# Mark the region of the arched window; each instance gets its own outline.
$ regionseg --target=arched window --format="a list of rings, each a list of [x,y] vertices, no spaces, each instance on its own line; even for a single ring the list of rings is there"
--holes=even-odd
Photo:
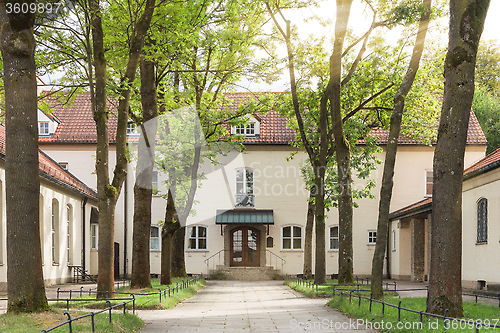
[[[477,206],[477,243],[486,243],[487,241],[487,200],[486,198],[482,198],[478,201]]]
[[[59,264],[59,204],[57,200],[53,198],[52,202],[51,223],[51,255],[53,264]]]
[[[72,262],[72,256],[71,258],[72,252],[72,228],[73,212],[72,207],[69,203],[66,208],[66,222],[67,236],[66,234],[67,240],[67,250],[66,248],[67,256],[67,262],[69,266]]]

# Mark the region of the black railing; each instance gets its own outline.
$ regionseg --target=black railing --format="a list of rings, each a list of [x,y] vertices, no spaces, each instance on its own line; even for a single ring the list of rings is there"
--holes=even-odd
[[[338,294],[345,297],[349,297],[349,302],[352,303],[352,298],[358,298],[358,306],[361,306],[361,299],[366,300],[369,304],[369,311],[372,312],[372,305],[374,302],[382,305],[382,316],[385,316],[385,306],[398,309],[398,322],[401,322],[401,311],[404,311],[417,314],[420,316],[420,324],[423,324],[423,316],[435,318],[443,320],[445,329],[456,328],[455,325],[466,325],[466,328],[475,328],[477,333],[482,328],[486,329],[493,328],[500,328],[500,324],[491,324],[488,319],[488,322],[479,320],[455,318],[447,316],[449,309],[445,310],[443,316],[439,315],[411,309],[405,308],[401,306],[402,301],[399,301],[398,305],[393,304],[382,301],[383,300],[374,299],[370,289],[360,289],[358,285],[325,285],[315,284],[314,282],[297,278],[295,283],[311,288],[315,288],[317,292],[320,287],[332,287],[332,295],[335,296]],[[397,291],[429,290],[427,285],[425,289],[421,288],[396,289],[396,284],[394,281],[394,289],[389,289],[390,284],[386,283],[386,290]],[[470,296],[476,296],[476,304],[477,302],[477,297],[492,298],[494,297],[472,294],[467,294],[463,293],[463,295]],[[366,292],[370,292],[370,296],[363,296],[359,294],[354,294],[352,293]],[[344,289],[349,286],[357,286],[357,289]],[[500,308],[500,293],[498,296]],[[460,329],[462,326],[458,326]]]
[[[92,321],[92,332],[95,332],[94,315],[109,311],[109,321],[111,324],[112,309],[123,306],[123,312],[125,315],[127,304],[132,303],[132,310],[135,315],[135,306],[136,296],[142,296],[159,295],[159,301],[162,302],[162,294],[165,299],[168,291],[168,297],[198,282],[198,277],[193,278],[182,282],[164,289],[160,289],[156,292],[144,293],[135,293],[113,292],[112,295],[128,295],[132,298],[109,298],[101,299],[97,298],[99,291],[90,289],[85,291],[82,286],[79,290],[61,290],[58,287],[56,299],[48,299],[48,301],[61,301],[66,302],[67,311],[69,311],[69,306],[70,302],[77,302],[102,301],[107,303],[108,307],[102,310],[89,313],[78,317],[72,318],[68,312],[64,313],[69,319],[55,326],[41,331],[41,333],[48,332],[65,325],[68,325],[69,332],[72,333],[72,322],[90,316]],[[96,299],[71,298],[74,295],[78,295],[81,297],[85,295],[91,296],[92,294],[96,294]],[[70,298],[64,299],[59,296],[63,293],[69,293]],[[110,301],[125,301],[116,305],[111,305]]]

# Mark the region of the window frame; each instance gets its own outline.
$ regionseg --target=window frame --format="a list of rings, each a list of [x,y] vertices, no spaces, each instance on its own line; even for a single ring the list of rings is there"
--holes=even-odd
[[[208,226],[204,225],[191,225],[188,230],[187,237],[186,247],[186,251],[195,252],[208,252],[209,250]],[[200,227],[205,229],[205,235],[207,236],[201,237],[203,236],[199,236],[199,231]],[[199,241],[201,240],[205,240],[205,248],[199,248]],[[194,238],[196,247],[192,248],[190,247],[192,238],[193,240]],[[192,232],[193,228],[196,228],[196,234],[193,238],[192,236]]]
[[[392,252],[395,252],[396,250],[397,245],[396,238],[396,230],[392,230]]]
[[[155,252],[161,251],[161,227],[156,225],[151,225],[150,228],[149,248],[150,251]],[[152,245],[152,240],[155,239],[156,239],[158,244],[157,248],[153,248]],[[153,229],[157,229],[158,231],[158,236],[154,237],[152,235],[152,231]]]
[[[280,239],[281,243],[281,251],[303,251],[304,245],[304,226],[298,225],[286,225],[281,227],[281,235]],[[294,236],[294,228],[299,228],[300,230],[300,248],[295,248],[294,245],[294,240],[298,239],[298,237]],[[286,239],[290,239],[290,248],[284,248],[284,240]],[[284,236],[284,232],[285,228],[290,228],[290,236]]]
[[[48,121],[38,121],[38,134],[41,135],[50,135],[50,122]],[[42,124],[43,126],[43,131],[42,128]]]
[[[235,190],[234,194],[235,204],[235,208],[244,208],[248,207],[253,208],[255,207],[255,174],[254,169],[248,168],[239,168],[235,170]],[[250,200],[249,200],[247,205],[240,205],[240,203],[244,199],[238,200],[239,195],[240,197],[248,196]],[[251,188],[249,193],[249,189],[248,185],[249,183],[247,180],[247,172],[251,172],[252,174]],[[243,171],[243,176],[242,181],[238,181],[238,173]],[[242,183],[242,193],[238,193],[238,184]]]
[[[126,135],[130,135],[132,136],[137,135],[141,134],[140,133],[137,126],[134,122],[128,122],[127,125],[126,131]]]
[[[488,243],[488,202],[487,198],[482,197],[477,201],[476,206],[476,244],[479,245]],[[480,220],[481,217],[484,217],[484,220]],[[480,211],[483,208],[484,212]]]
[[[339,239],[340,241],[339,234],[339,225],[333,225],[329,227],[329,240],[328,247],[329,251],[338,252],[339,250]],[[335,239],[337,240],[337,248],[332,248],[332,240],[336,240]],[[332,236],[332,230],[333,228],[337,228],[337,236]]]
[[[367,245],[376,245],[377,233],[377,231],[375,230],[368,230],[367,239]]]
[[[59,265],[59,239],[60,231],[59,204],[58,200],[54,198],[52,199],[51,216],[51,261],[53,265]]]
[[[99,230],[99,224],[97,223],[91,223],[90,226],[90,250],[94,251],[98,251]]]
[[[433,170],[426,169],[425,172],[425,176],[424,197],[432,197],[433,181]],[[431,176],[432,182],[429,182],[428,179],[428,173],[431,173],[432,177]],[[429,194],[428,188],[429,184],[431,186],[431,190]]]

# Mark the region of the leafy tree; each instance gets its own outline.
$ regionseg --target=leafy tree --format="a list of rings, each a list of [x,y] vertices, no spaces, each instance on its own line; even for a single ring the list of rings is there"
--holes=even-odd
[[[326,276],[325,247],[325,192],[324,187],[327,168],[332,158],[336,159],[338,181],[336,186],[339,217],[339,283],[352,283],[352,209],[351,144],[366,136],[372,118],[365,113],[371,110],[379,111],[384,109],[374,101],[392,87],[389,77],[392,70],[383,72],[380,60],[381,49],[362,59],[367,47],[376,47],[376,43],[368,45],[369,36],[375,28],[385,25],[385,22],[377,22],[375,13],[371,27],[360,39],[347,34],[347,23],[352,1],[338,1],[337,9],[336,31],[333,53],[329,56],[321,46],[321,41],[301,47],[296,45],[291,29],[291,22],[285,18],[279,3],[266,4],[269,13],[286,44],[288,52],[288,68],[290,76],[293,111],[296,119],[301,142],[308,155],[310,164],[314,171],[316,192],[315,197],[316,210],[315,214],[316,250],[315,282],[324,283]],[[371,68],[372,80],[356,80],[364,76],[358,70],[364,66]],[[309,67],[308,74],[301,76],[300,80],[295,78],[295,72],[307,73],[301,70]],[[311,89],[312,78],[319,78],[318,89]],[[347,35],[352,44],[343,51],[343,43]],[[286,28],[282,28],[277,19],[278,14],[285,22]],[[353,48],[360,43],[360,49],[355,52]],[[316,130],[312,134],[308,130],[311,126]],[[342,58],[347,59],[342,68]],[[308,56],[308,50],[315,50]],[[346,76],[341,79],[341,72]]]
[[[49,309],[45,293],[42,265],[39,216],[39,198],[40,188],[38,154],[36,69],[35,60],[35,40],[33,32],[36,14],[12,11],[13,2],[0,0],[1,46],[4,73],[6,117],[6,157],[5,166],[7,235],[7,268],[8,312],[31,312]],[[35,1],[23,1],[17,4],[33,5]]]
[[[475,79],[476,88],[472,105],[474,111],[488,141],[487,155],[500,147],[500,78],[498,74],[500,71],[500,47],[495,41],[482,41],[479,46],[477,57]]]
[[[420,19],[419,27],[412,56],[405,76],[394,96],[394,105],[390,123],[390,128],[388,141],[386,151],[379,205],[379,214],[377,228],[377,236],[375,249],[373,257],[371,280],[371,289],[373,297],[380,299],[383,298],[382,277],[383,279],[383,263],[387,240],[389,221],[389,213],[392,194],[393,180],[397,149],[398,140],[400,133],[402,118],[405,106],[405,100],[412,86],[419,68],[420,61],[424,48],[425,39],[429,23],[431,7],[431,0],[422,0],[422,12]]]
[[[426,311],[442,315],[445,310],[449,310],[448,315],[452,317],[463,317],[461,276],[462,246],[462,188],[465,150],[469,117],[474,91],[474,74],[478,47],[490,1],[486,0],[457,0],[450,2],[450,23],[448,48],[444,68],[445,79],[443,103],[433,166],[433,203],[431,227],[431,256],[429,284]]]
[[[97,131],[96,167],[97,177],[98,207],[100,213],[99,228],[99,247],[98,296],[103,297],[114,291],[114,251],[113,247],[114,241],[114,218],[116,203],[126,176],[127,161],[126,142],[126,129],[128,121],[128,115],[130,92],[130,86],[135,78],[136,70],[146,34],[152,18],[155,6],[155,0],[147,0],[144,5],[138,4],[135,8],[138,19],[132,24],[129,45],[127,61],[118,88],[119,100],[117,109],[118,117],[116,136],[116,161],[113,180],[109,181],[108,167],[109,161],[109,136],[108,125],[109,111],[107,107],[106,91],[107,87],[107,65],[105,53],[104,34],[102,21],[103,13],[103,8],[98,0],[89,0],[87,10],[89,15],[92,34],[92,44],[93,66],[95,73],[95,86],[93,81],[90,82],[90,88],[93,113]]]
[[[500,96],[494,94],[481,86],[478,86],[475,90],[473,102],[472,103],[472,107],[482,128],[488,142],[488,146],[486,152],[488,154],[500,148]]]

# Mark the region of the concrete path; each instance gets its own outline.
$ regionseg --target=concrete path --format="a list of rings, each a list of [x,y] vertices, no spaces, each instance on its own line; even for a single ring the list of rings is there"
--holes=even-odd
[[[245,332],[349,332],[356,330],[360,332],[377,332],[372,330],[366,330],[364,324],[357,325],[356,319],[351,319],[325,305],[328,300],[322,299],[310,299],[284,286],[282,281],[262,281],[254,282],[232,281],[208,281],[206,287],[198,291],[196,295],[180,303],[177,307],[168,310],[154,311],[142,310],[137,312],[147,325],[139,332],[143,333],[180,332],[184,333],[195,332],[217,333],[224,332],[232,333]]]

